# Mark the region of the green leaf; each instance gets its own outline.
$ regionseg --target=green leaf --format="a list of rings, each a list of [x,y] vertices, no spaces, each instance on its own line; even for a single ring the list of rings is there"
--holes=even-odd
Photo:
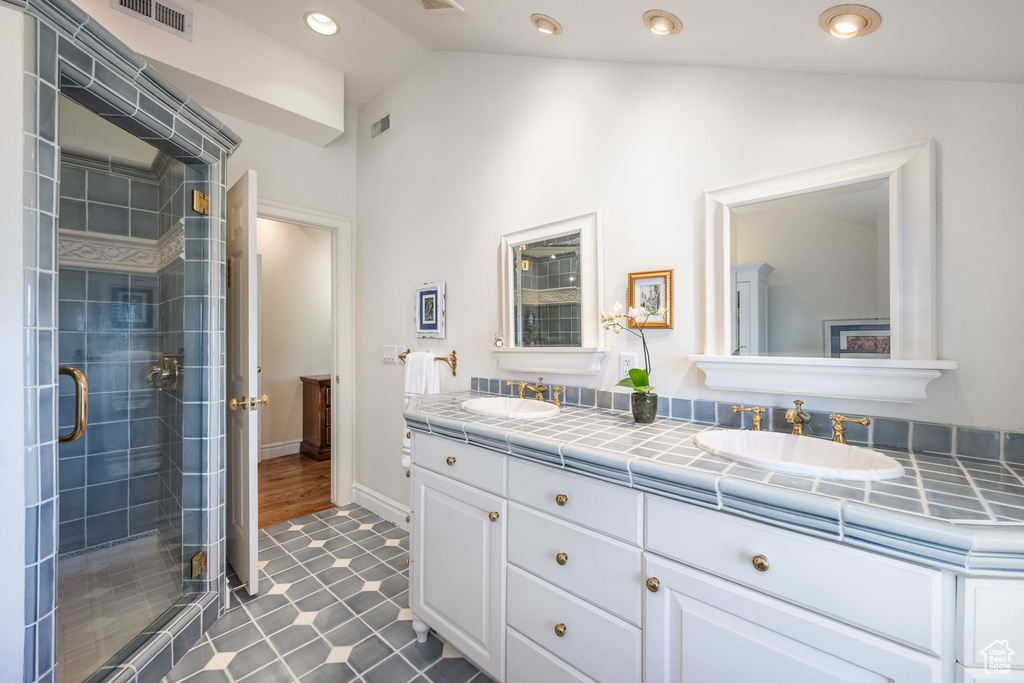
[[[645,386],[649,384],[649,376],[645,369],[635,367],[630,369],[628,373],[631,380],[635,387]]]

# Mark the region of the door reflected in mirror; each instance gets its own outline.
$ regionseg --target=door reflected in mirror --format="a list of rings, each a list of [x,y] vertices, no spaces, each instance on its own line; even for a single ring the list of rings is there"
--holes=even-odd
[[[733,355],[851,358],[890,358],[890,296],[889,179],[881,178],[730,208],[730,256],[732,291],[731,339]]]
[[[581,232],[527,243],[511,245],[512,271],[514,275],[514,322],[515,347],[582,347],[580,258]]]

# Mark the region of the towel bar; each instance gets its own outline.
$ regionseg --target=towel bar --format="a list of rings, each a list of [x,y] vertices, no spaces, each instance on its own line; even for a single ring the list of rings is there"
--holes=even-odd
[[[435,361],[445,362],[451,369],[453,377],[457,375],[457,357],[455,349],[447,356],[434,356]],[[400,353],[397,357],[404,363],[411,350],[407,348],[404,352]]]

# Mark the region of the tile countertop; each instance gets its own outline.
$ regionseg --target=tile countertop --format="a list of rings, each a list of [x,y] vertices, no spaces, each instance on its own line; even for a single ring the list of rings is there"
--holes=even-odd
[[[701,431],[723,427],[660,417],[651,425],[637,425],[627,412],[564,405],[557,416],[536,422],[476,416],[460,410],[461,403],[468,398],[492,394],[473,392],[426,395],[410,403],[403,416],[412,430],[442,436],[702,506],[718,509],[803,532],[942,568],[975,574],[1024,574],[1024,465],[953,455],[882,450],[905,466],[906,474],[902,479],[870,482],[850,482],[794,476],[757,470],[706,453],[694,446],[692,437]]]

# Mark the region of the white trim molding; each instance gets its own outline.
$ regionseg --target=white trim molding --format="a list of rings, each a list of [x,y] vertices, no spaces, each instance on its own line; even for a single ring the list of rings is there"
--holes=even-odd
[[[408,531],[412,528],[407,518],[411,513],[411,508],[357,482],[352,485],[352,501],[373,512],[384,519]]]
[[[692,355],[690,359],[705,373],[705,384],[712,389],[769,393],[796,393],[808,395],[903,403],[919,402],[926,399],[926,385],[940,376],[942,370],[956,369],[958,365],[956,361],[896,361],[888,360],[736,356],[732,357]]]
[[[153,240],[66,229],[58,230],[58,256],[61,266],[99,270],[118,270],[124,272],[153,274],[158,272],[178,258],[183,258],[185,245],[183,225],[180,221],[159,240]]]
[[[500,369],[515,372],[555,372],[559,374],[582,375],[594,375],[600,373],[608,349],[602,348],[531,347],[533,348],[502,348],[493,350]]]
[[[705,192],[705,244],[704,353],[689,356],[706,374],[708,387],[731,390],[779,393],[797,392],[867,400],[910,402],[926,399],[924,387],[942,371],[956,369],[957,362],[938,360],[936,243],[935,141],[930,139],[865,156],[712,191]],[[731,260],[731,210],[770,200],[879,179],[888,179],[889,193],[891,360],[733,356],[732,324],[733,310],[730,276]]]
[[[301,439],[265,444],[261,444],[260,451],[260,461],[291,455],[298,454],[300,450]]]

